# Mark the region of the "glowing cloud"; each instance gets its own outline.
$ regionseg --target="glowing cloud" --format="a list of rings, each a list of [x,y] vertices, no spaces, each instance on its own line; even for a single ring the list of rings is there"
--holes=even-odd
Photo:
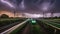
[[[22,8],[24,8],[24,0],[21,2]]]
[[[20,7],[22,10],[25,9],[24,0],[22,0],[20,6]]]
[[[42,8],[43,11],[47,11],[49,9],[50,5],[50,3],[43,3]]]
[[[40,8],[44,11],[46,11],[52,8],[53,8],[54,4],[55,4],[56,0],[53,0],[53,3],[52,0],[47,0],[49,1],[44,1],[41,6],[43,6]]]
[[[26,16],[29,18],[38,18],[43,16],[39,14],[35,14],[25,13],[25,17]]]
[[[11,7],[15,8],[11,3],[5,0],[1,0],[1,2],[6,4],[10,6]]]

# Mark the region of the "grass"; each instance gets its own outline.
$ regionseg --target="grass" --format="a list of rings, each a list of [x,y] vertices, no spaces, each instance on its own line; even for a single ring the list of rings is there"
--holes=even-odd
[[[31,30],[33,34],[44,34],[42,30],[38,24],[37,23],[33,25],[32,24],[32,29]]]
[[[44,19],[42,20],[41,21],[46,24],[46,22],[48,26],[50,24],[58,28],[60,28],[60,19],[45,19],[47,20]]]
[[[0,27],[8,25],[13,23],[20,22],[24,21],[26,19],[20,18],[6,18],[4,19],[0,19]]]
[[[17,33],[20,29],[24,27],[25,24],[22,25],[10,33],[11,34],[17,34]]]

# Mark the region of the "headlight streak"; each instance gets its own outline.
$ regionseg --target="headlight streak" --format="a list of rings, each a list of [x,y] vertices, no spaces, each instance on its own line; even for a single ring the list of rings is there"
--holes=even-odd
[[[5,0],[0,0],[1,2],[6,4],[13,8],[15,8],[11,3]]]

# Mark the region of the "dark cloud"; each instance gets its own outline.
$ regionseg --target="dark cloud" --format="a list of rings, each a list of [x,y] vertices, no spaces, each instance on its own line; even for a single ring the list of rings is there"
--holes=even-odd
[[[30,11],[31,13],[31,11],[40,13],[41,11],[42,13],[41,6],[42,8],[42,4],[47,3],[51,3],[47,5],[51,6],[53,7],[48,7],[52,9],[50,9],[51,11],[56,10],[55,12],[59,12],[60,10],[60,0],[24,0],[24,4],[26,8],[23,10],[22,11],[23,12],[29,12]],[[16,10],[21,11],[21,7],[20,9],[19,5],[21,4],[22,0],[9,0],[9,2],[13,3],[15,7],[18,7]],[[2,3],[0,1],[0,9],[3,8],[11,9],[12,8],[8,8],[7,6],[2,5]],[[1,7],[1,6],[3,6],[5,7]],[[17,6],[15,6],[15,5],[16,5]],[[29,11],[27,11],[27,10],[28,10]],[[48,12],[49,12],[49,11],[48,10]]]

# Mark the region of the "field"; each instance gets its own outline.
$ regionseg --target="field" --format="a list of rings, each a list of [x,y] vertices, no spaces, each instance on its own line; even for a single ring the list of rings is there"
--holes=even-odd
[[[40,21],[43,26],[45,30],[46,28],[47,32],[49,32],[51,34],[55,34],[53,33],[58,34],[59,33],[60,34],[59,31],[60,33],[60,19],[44,19],[40,20]]]
[[[60,27],[60,19],[45,19],[40,21],[42,21],[42,22],[55,28],[59,29]]]
[[[20,22],[24,21],[26,19],[16,18],[6,18],[4,19],[0,19],[0,27],[8,25],[13,23]]]
[[[24,21],[25,20],[27,19],[25,18],[1,18],[0,21],[0,33],[16,25]]]

